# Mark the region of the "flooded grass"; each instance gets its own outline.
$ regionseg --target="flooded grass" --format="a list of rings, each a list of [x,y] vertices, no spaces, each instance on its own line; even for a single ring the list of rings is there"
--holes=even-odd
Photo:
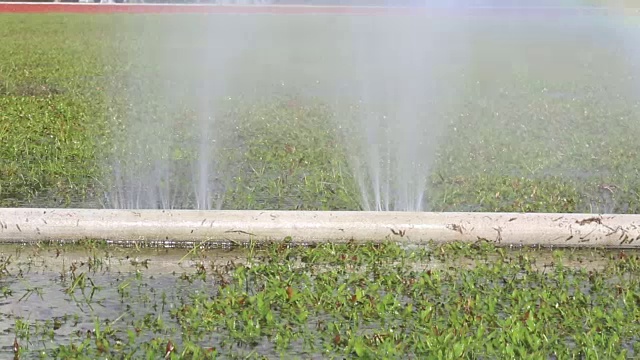
[[[292,247],[284,243],[238,249],[166,249],[120,248],[98,243],[79,246],[42,245],[38,247],[1,246],[1,338],[3,357],[13,356],[15,342],[18,358],[257,358],[398,358],[523,357],[546,358],[629,358],[638,354],[640,274],[639,252],[629,251],[518,249],[497,248],[484,243],[405,248],[389,243],[374,245],[323,245],[316,247]]]

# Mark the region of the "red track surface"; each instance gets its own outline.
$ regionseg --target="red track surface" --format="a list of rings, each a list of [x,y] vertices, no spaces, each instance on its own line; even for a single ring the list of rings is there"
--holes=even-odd
[[[338,14],[364,14],[415,13],[416,9],[400,8],[366,7],[326,6],[256,6],[208,5],[140,4],[95,4],[61,3],[0,3],[0,13],[129,13],[199,13],[222,14]]]
[[[0,3],[0,13],[86,13],[90,14],[107,13],[197,13],[220,14],[350,14],[371,15],[394,14],[471,14],[475,15],[492,14],[549,15],[604,15],[611,11],[605,8],[533,8],[476,8],[458,9],[414,8],[398,8],[346,6],[232,6],[210,5],[130,4],[89,4],[67,3]],[[627,15],[640,14],[639,9],[627,9],[622,11]]]

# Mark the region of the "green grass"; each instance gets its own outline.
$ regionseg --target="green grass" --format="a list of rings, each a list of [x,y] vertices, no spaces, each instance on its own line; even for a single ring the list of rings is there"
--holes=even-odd
[[[640,151],[635,135],[639,132],[637,60],[614,41],[587,37],[588,31],[576,24],[578,40],[569,44],[555,36],[558,27],[537,28],[538,38],[515,28],[508,34],[500,31],[500,23],[489,19],[468,41],[466,57],[456,58],[456,62],[468,61],[461,90],[462,101],[444,109],[440,122],[448,124],[439,138],[427,194],[431,210],[578,212],[638,213],[640,184],[636,165]],[[104,206],[104,193],[110,183],[110,160],[129,150],[126,140],[136,118],[157,139],[154,146],[167,148],[177,172],[186,173],[184,160],[190,157],[189,132],[180,128],[180,121],[193,122],[194,102],[173,96],[181,90],[167,90],[158,74],[168,68],[177,71],[187,85],[200,75],[188,72],[195,64],[173,64],[179,53],[199,54],[197,35],[207,17],[139,16],[135,22],[124,16],[42,15],[1,15],[0,20],[1,51],[4,60],[0,67],[0,206]],[[245,93],[222,107],[216,127],[225,133],[222,146],[217,148],[226,189],[222,208],[360,210],[360,194],[346,158],[349,149],[334,120],[335,109],[324,88],[309,88],[310,83],[338,80],[350,69],[320,65],[348,57],[349,41],[345,40],[329,54],[335,34],[315,32],[321,21],[290,18],[286,24],[270,17],[251,23],[243,22],[283,40],[282,46],[256,40],[239,51],[244,55],[231,61],[245,65],[229,67],[225,78],[231,93]],[[194,41],[181,43],[179,51],[158,46],[153,39],[174,36],[171,26],[179,26]],[[268,89],[274,79],[292,85],[265,93],[249,94],[245,89]],[[166,125],[175,126],[181,142],[163,138]],[[218,17],[210,32],[223,32],[230,23]],[[347,30],[348,23],[330,18],[337,34]],[[145,166],[153,161],[142,150],[135,166]],[[242,44],[243,32],[226,34],[229,42]],[[255,67],[251,51],[261,55],[263,67]],[[617,26],[635,27],[630,20]],[[127,54],[148,55],[137,60]],[[446,81],[446,68],[439,76]]]
[[[185,267],[163,273],[148,269],[164,254],[150,255],[139,249],[116,250],[98,242],[82,244],[82,260],[66,260],[67,247],[43,246],[1,252],[0,293],[12,308],[2,312],[11,326],[0,334],[6,356],[15,337],[20,358],[254,358],[345,358],[632,358],[638,356],[640,269],[636,252],[517,250],[507,250],[480,243],[473,245],[455,244],[408,249],[392,244],[289,247],[285,242],[251,249],[223,264],[215,262],[222,254],[198,249],[166,261]],[[637,61],[615,41],[583,31],[570,44],[557,38],[557,26],[537,28],[537,36],[505,30],[489,19],[481,31],[473,32],[464,48],[468,56],[454,59],[452,63],[470,62],[462,76],[461,101],[442,109],[442,132],[434,159],[427,195],[432,210],[595,212],[638,213],[640,186],[638,171],[639,142]],[[198,81],[190,63],[173,66],[180,54],[198,53],[197,35],[205,17],[137,16],[132,23],[126,16],[28,15],[0,14],[0,206],[102,206],[110,181],[111,161],[140,145],[164,150],[177,174],[187,174],[193,157],[198,105],[188,85]],[[224,134],[217,147],[225,187],[224,209],[360,209],[360,194],[347,161],[350,149],[335,117],[339,111],[321,83],[347,76],[350,70],[331,63],[349,56],[349,40],[339,35],[350,25],[337,18],[292,18],[286,23],[272,16],[252,24],[271,41],[249,43],[225,74],[232,100],[207,99],[216,105],[216,129]],[[171,27],[162,28],[163,20],[194,36],[176,48],[164,48],[150,39],[172,36]],[[247,20],[218,18],[211,31],[237,41],[246,34],[227,30],[230,22]],[[126,159],[145,168],[154,158],[148,149]],[[145,130],[154,141],[129,143],[133,130]],[[160,74],[169,67],[184,83],[166,84]],[[63,259],[54,267],[43,267],[40,258]],[[262,66],[254,66],[253,50],[264,56]],[[139,52],[149,57],[136,60],[127,56]],[[317,30],[330,22],[335,32]],[[435,77],[446,81],[450,67]],[[274,86],[274,78],[287,85]],[[28,309],[31,317],[15,309]]]
[[[70,202],[72,198],[77,201],[93,197],[100,177],[99,155],[108,138],[102,138],[108,127],[103,109],[104,83],[101,79],[106,70],[105,65],[100,61],[101,47],[82,34],[82,28],[86,25],[94,25],[89,31],[96,37],[104,36],[104,30],[91,21],[80,21],[76,18],[38,16],[29,18],[2,14],[0,18],[0,35],[3,39],[0,47],[4,60],[0,66],[0,164],[0,204],[7,206],[22,204],[33,200],[48,205],[63,205]]]
[[[229,145],[228,151],[234,154],[228,156],[238,159],[242,167],[238,171],[242,175],[235,177],[233,185],[228,189],[225,208],[238,209],[352,210],[358,205],[357,190],[346,166],[344,150],[336,141],[339,137],[335,128],[331,126],[329,109],[318,106],[307,106],[293,99],[272,103],[268,103],[242,115],[237,130],[239,135],[236,142]]]
[[[164,250],[155,252],[90,245],[81,248],[49,246],[14,251],[11,258],[3,257],[3,279],[10,280],[4,288],[4,297],[16,305],[14,313],[7,315],[15,325],[2,339],[16,337],[21,358],[37,357],[75,359],[104,358],[138,359],[163,357],[173,345],[169,357],[177,359],[206,358],[428,358],[448,359],[467,358],[635,358],[638,353],[640,270],[638,253],[591,250],[507,250],[484,243],[436,245],[427,248],[405,249],[390,243],[374,245],[323,245],[316,247],[289,247],[284,242],[227,254],[214,250],[195,250],[181,257],[182,269],[167,268]],[[54,318],[41,308],[47,299],[55,299]],[[36,309],[21,317],[24,307]]]

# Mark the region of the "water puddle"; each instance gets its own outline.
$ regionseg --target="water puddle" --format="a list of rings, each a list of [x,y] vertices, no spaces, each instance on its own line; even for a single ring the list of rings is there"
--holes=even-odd
[[[76,247],[27,247],[19,245],[0,245],[0,337],[0,353],[12,353],[16,333],[24,335],[28,332],[35,342],[20,346],[44,350],[66,343],[81,333],[89,335],[96,329],[96,320],[109,323],[115,327],[124,326],[153,313],[168,321],[168,311],[155,311],[161,308],[168,310],[174,308],[181,298],[200,292],[213,291],[214,287],[202,281],[190,282],[181,280],[185,275],[196,273],[199,267],[205,266],[210,269],[221,268],[246,260],[246,249],[220,249],[208,250],[204,253],[182,249],[143,249],[110,247],[97,249],[84,249]]]

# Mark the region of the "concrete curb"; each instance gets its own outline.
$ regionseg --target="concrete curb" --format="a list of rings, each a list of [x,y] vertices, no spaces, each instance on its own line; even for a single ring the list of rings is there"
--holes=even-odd
[[[501,245],[627,248],[640,247],[640,215],[621,215],[514,213],[344,212],[280,211],[116,210],[11,208],[0,209],[0,242],[34,243],[44,241],[78,241],[93,239],[117,242],[142,242],[155,245],[205,242],[234,243],[281,241],[288,237],[293,243],[308,244],[331,242],[380,242],[389,240],[409,244],[424,244],[430,241],[439,242],[463,241],[468,242],[487,241]]]

